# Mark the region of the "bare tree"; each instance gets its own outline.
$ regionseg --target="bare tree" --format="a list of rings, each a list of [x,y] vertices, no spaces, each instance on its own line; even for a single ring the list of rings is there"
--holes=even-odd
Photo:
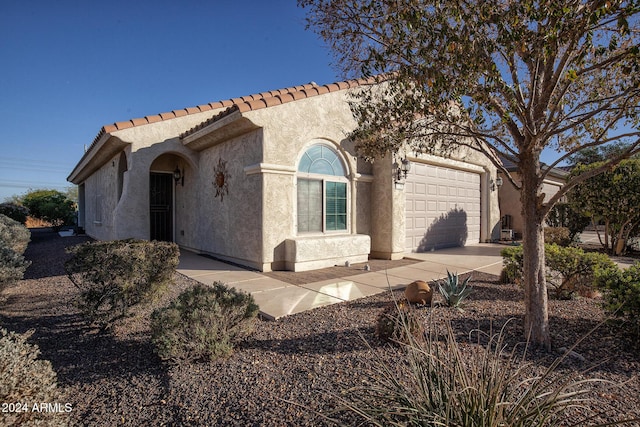
[[[460,144],[485,153],[520,191],[525,225],[523,235],[525,302],[525,331],[536,344],[550,348],[543,236],[544,219],[551,207],[572,187],[640,150],[640,131],[638,126],[640,90],[639,39],[639,1],[531,0],[468,1],[392,0],[299,0],[299,5],[306,8],[308,25],[326,41],[334,53],[336,64],[349,77],[383,76],[384,84],[359,94],[351,107],[359,125],[352,135],[361,154],[370,159],[394,152],[407,145],[417,152],[445,153]],[[598,168],[573,178],[545,205],[542,183],[551,168],[583,149],[612,143],[626,143],[628,148]],[[550,167],[542,167],[540,157],[544,149],[557,150],[559,159]],[[518,167],[521,178],[516,181],[502,165],[500,157],[508,159]]]

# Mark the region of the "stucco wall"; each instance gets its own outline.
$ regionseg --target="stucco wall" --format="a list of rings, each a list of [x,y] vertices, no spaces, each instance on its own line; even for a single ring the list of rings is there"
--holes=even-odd
[[[111,239],[114,234],[115,225],[113,212],[115,211],[118,201],[117,181],[119,154],[118,154],[100,168],[85,181],[84,229],[87,234],[93,238],[102,240]]]
[[[514,232],[516,238],[521,238],[524,227],[524,222],[522,212],[522,204],[520,198],[520,193],[509,180],[503,177],[503,184],[499,191],[499,200],[501,215],[510,215],[512,223],[511,228]],[[544,181],[542,190],[545,195],[544,200],[545,203],[558,192],[564,183],[563,178],[551,177]],[[521,179],[519,172],[511,172],[511,175],[515,181],[519,183]]]
[[[262,181],[260,175],[246,175],[245,166],[259,162],[262,155],[261,142],[262,138],[261,131],[257,130],[230,140],[200,152],[198,178],[195,197],[198,201],[195,211],[196,218],[191,222],[195,232],[185,246],[223,258],[259,268],[262,260]],[[228,193],[216,196],[215,177],[214,171],[220,168],[220,159],[225,165],[225,177],[228,187]]]
[[[265,109],[247,112],[243,115],[264,130],[264,149],[262,159],[247,172],[250,176],[257,175],[262,177],[263,200],[262,211],[263,269],[277,269],[286,267],[287,257],[285,245],[286,240],[298,237],[296,221],[296,197],[297,185],[296,172],[299,158],[309,146],[316,143],[325,144],[335,149],[344,161],[349,179],[349,226],[344,235],[367,234],[371,233],[371,184],[370,167],[357,161],[353,144],[345,139],[348,132],[354,128],[355,124],[348,106],[345,92],[338,92],[323,95]],[[343,261],[350,258],[346,250]]]

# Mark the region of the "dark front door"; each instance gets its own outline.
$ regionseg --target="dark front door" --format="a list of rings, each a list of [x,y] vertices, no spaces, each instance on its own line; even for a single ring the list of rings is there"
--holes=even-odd
[[[173,241],[173,220],[172,216],[173,206],[173,175],[165,173],[150,173],[150,240]]]

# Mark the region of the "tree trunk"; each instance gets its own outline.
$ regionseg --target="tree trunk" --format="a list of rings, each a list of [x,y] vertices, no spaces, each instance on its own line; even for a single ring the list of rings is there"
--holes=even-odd
[[[548,316],[548,300],[545,273],[544,233],[544,209],[542,203],[544,195],[540,194],[541,184],[539,162],[532,159],[530,162],[522,162],[520,166],[523,180],[521,192],[522,210],[524,222],[523,239],[523,268],[525,295],[525,336],[531,344],[550,349],[550,340]]]

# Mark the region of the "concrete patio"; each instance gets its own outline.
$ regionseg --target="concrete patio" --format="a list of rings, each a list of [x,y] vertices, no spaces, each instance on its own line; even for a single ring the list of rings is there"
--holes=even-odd
[[[499,275],[502,267],[502,259],[500,251],[505,245],[493,244],[481,244],[477,245],[446,249],[425,253],[410,253],[407,257],[418,261],[408,266],[390,268],[382,272],[370,272],[355,274],[346,269],[345,277],[313,282],[301,285],[295,285],[235,266],[187,251],[181,251],[178,272],[202,283],[209,284],[220,281],[232,287],[252,294],[263,316],[268,319],[275,319],[326,305],[348,301],[376,294],[388,290],[390,286],[394,288],[405,286],[415,280],[423,280],[428,282],[446,277],[446,271],[461,273],[476,271]]]

